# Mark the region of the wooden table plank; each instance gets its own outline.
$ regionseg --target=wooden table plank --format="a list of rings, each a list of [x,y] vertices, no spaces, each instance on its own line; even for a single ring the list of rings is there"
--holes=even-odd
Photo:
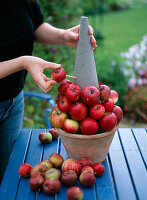
[[[115,187],[116,191],[117,198],[121,200],[126,199],[136,199],[135,193],[137,195],[137,199],[145,200],[147,196],[147,189],[146,191],[147,180],[146,165],[147,159],[146,152],[147,147],[146,142],[147,134],[145,129],[126,129],[122,128],[124,129],[119,129],[119,134],[115,134],[114,138],[109,151],[109,156],[104,163],[105,168],[105,172],[103,176],[96,179],[96,183],[93,187],[88,189],[83,187],[78,179],[77,185],[83,190],[84,194],[84,200],[108,200],[115,199]],[[23,129],[21,133],[17,139],[4,176],[0,189],[0,200],[6,200],[4,199],[12,200],[16,199],[21,200],[30,200],[34,199],[39,200],[48,200],[46,199],[55,200],[67,200],[66,194],[67,188],[62,185],[62,187],[59,193],[56,197],[47,195],[43,192],[36,194],[29,187],[29,179],[24,179],[19,177],[18,170],[20,165],[25,162],[29,163],[33,166],[37,164],[43,159],[48,159],[51,153],[56,152],[60,154],[66,161],[67,155],[62,143],[60,144],[60,139],[51,142],[50,144],[46,145],[41,144],[38,137],[40,132],[44,131],[43,129],[37,130],[32,131],[27,129]],[[111,174],[111,169],[112,169],[113,179],[112,179]],[[113,184],[113,180],[114,178],[114,186]]]
[[[118,135],[118,132],[116,132],[113,139],[112,143],[109,150],[109,155],[111,163],[111,166],[114,178],[114,182],[116,189],[116,194],[118,199],[121,200],[128,199],[129,196],[129,200],[135,200],[136,198],[136,196],[132,182],[128,169],[123,152]]]
[[[144,161],[146,167],[147,169],[147,133],[145,129],[143,128],[133,128],[132,130],[138,146]]]
[[[147,196],[147,188],[144,186],[147,186],[147,172],[139,150],[135,140],[132,133],[131,129],[123,128],[124,129],[119,129],[119,133],[124,152],[127,162],[129,169],[133,182],[136,192],[138,199],[142,200],[146,200]]]
[[[51,154],[56,152],[57,154],[58,152],[59,147],[58,145],[59,141],[59,137],[58,140],[53,140],[50,144],[46,144],[44,150],[43,156],[43,160],[48,160],[48,159]],[[54,194],[53,196],[52,196],[45,194],[42,190],[42,192],[37,193],[36,198],[38,200],[48,200],[46,199],[54,200],[55,198]]]
[[[31,164],[33,166],[37,164],[41,161],[44,147],[44,145],[40,143],[39,138],[39,133],[45,130],[39,129],[41,130],[37,129],[39,130],[32,130],[32,134],[31,138],[30,143],[26,157],[26,158],[25,162]],[[29,178],[27,179],[21,178],[19,186],[18,191],[16,198],[16,200],[31,200],[35,199],[35,192],[32,191],[29,186]]]
[[[61,189],[58,194],[56,198],[56,200],[66,200],[67,198],[66,194],[68,187],[65,187],[61,182]],[[59,151],[60,154],[63,158],[65,160],[68,158],[64,147],[61,141],[60,143],[60,153]]]
[[[8,164],[5,173],[3,180],[1,184],[0,191],[0,199],[3,200],[11,200],[15,199],[15,197],[20,178],[18,171],[19,166],[24,162],[25,156],[27,152],[27,149],[28,147],[31,134],[31,132],[32,131],[23,129],[19,135],[16,141]]]
[[[97,178],[96,182],[96,186],[97,198],[99,200],[114,200],[116,199],[114,186],[113,185],[113,181],[111,175],[110,167],[109,165],[108,156],[105,161],[101,164],[103,164],[105,168],[105,172],[102,176]]]

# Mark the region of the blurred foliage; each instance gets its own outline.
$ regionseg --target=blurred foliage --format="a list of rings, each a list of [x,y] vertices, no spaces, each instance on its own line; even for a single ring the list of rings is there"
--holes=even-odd
[[[75,25],[77,25],[76,22],[78,18],[78,23],[82,12],[82,11],[77,5],[78,0],[73,0],[75,1],[69,0],[70,1],[62,0],[40,0],[41,9],[42,9],[44,16],[44,20],[54,26],[60,28],[69,28]],[[66,70],[66,73],[72,75],[74,70],[75,57],[76,53],[76,47],[59,46],[35,44],[34,47],[33,55],[40,57],[48,61],[57,63],[61,63],[63,68]],[[23,126],[29,128],[46,128],[44,113],[45,108],[50,105],[48,105],[48,103],[40,101],[40,100],[34,98],[30,98],[25,101],[25,110],[24,117]],[[42,92],[39,88],[34,82],[31,76],[28,74],[24,90],[27,91],[35,91]],[[50,92],[54,99],[56,98],[57,90],[58,85],[55,85]],[[45,70],[44,73],[45,73],[47,77],[51,77],[51,71],[53,70]]]
[[[95,60],[96,62],[98,78],[100,82],[109,86],[111,90],[116,90],[118,92],[119,98],[117,104],[122,107],[123,107],[124,103],[124,97],[127,92],[127,80],[123,73],[120,61],[116,59],[114,60],[109,59],[108,57],[104,59],[106,60]]]
[[[58,28],[67,29],[78,24],[82,15],[88,16],[90,25],[94,28],[94,35],[98,43],[98,48],[94,52],[95,60],[99,81],[117,91],[119,95],[119,100],[117,104],[121,106],[125,105],[124,95],[127,98],[131,98],[126,95],[128,91],[127,80],[122,71],[120,52],[127,50],[130,46],[139,41],[141,37],[145,34],[146,28],[146,21],[144,20],[147,16],[146,8],[138,9],[131,9],[121,12],[112,12],[115,11],[120,11],[131,7],[134,4],[140,0],[98,0],[100,1],[92,0],[84,0],[86,1],[78,0],[39,0],[43,12],[45,21]],[[73,75],[75,61],[76,51],[75,47],[60,46],[35,44],[33,54],[46,60],[52,62],[61,63],[67,74]],[[23,126],[27,128],[46,128],[44,113],[46,108],[49,106],[47,102],[32,98],[27,98],[25,101],[25,109]],[[27,91],[35,91],[42,92],[34,82],[30,75],[28,74],[24,90]],[[49,93],[53,96],[54,100],[56,99],[58,85],[55,85]],[[49,78],[51,74],[51,70],[45,70],[45,73]],[[139,99],[139,94],[134,98]],[[126,111],[130,112],[128,106]],[[142,4],[143,4],[145,0],[141,0]]]
[[[138,85],[131,89],[130,89],[125,97],[125,102],[124,107],[125,115],[129,118],[133,119],[134,121],[147,122],[147,85],[142,85],[140,86]]]

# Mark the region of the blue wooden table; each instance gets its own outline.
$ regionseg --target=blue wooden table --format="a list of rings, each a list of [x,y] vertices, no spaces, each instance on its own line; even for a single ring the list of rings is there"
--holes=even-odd
[[[115,134],[113,141],[110,148],[109,153],[106,159],[103,163],[105,167],[105,172],[103,176],[96,179],[96,184],[92,188],[86,189],[81,186],[80,182],[77,182],[77,185],[83,190],[84,196],[84,200],[112,200],[116,199],[125,200],[133,200],[138,199],[143,200],[147,200],[147,134],[147,130],[142,128],[140,129],[125,129],[120,128]],[[39,163],[43,159],[48,159],[49,155],[54,152],[59,153],[64,159],[68,159],[64,148],[60,140],[60,138],[47,145],[42,145],[39,141],[38,137],[39,133],[46,130],[36,130],[22,129],[20,134],[16,141],[0,188],[0,200],[48,200],[46,199],[55,200],[67,200],[66,195],[67,187],[62,186],[60,191],[58,195],[54,196],[48,196],[42,192],[36,193],[32,191],[29,187],[29,179],[24,179],[19,177],[18,170],[20,165],[25,162],[30,164],[33,166]]]

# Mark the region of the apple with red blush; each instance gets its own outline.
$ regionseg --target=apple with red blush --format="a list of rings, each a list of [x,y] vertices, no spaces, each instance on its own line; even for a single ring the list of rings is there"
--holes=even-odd
[[[83,119],[80,123],[80,129],[82,133],[82,134],[87,135],[92,135],[96,133],[98,133],[96,132],[100,129],[99,128],[98,122],[94,119],[90,118],[87,118]]]
[[[90,158],[86,157],[81,157],[79,161],[82,167],[87,166],[92,166],[93,164],[92,160]]]
[[[62,68],[58,68],[60,69],[54,69],[51,74],[52,79],[54,80],[58,83],[62,82],[65,78],[66,77],[66,73],[64,69]]]
[[[50,121],[53,126],[57,128],[62,128],[63,122],[67,117],[67,114],[59,110],[58,106],[55,105],[50,116]]]
[[[64,96],[60,98],[57,103],[59,110],[65,113],[67,113],[69,111],[71,103],[66,96]]]
[[[99,88],[100,93],[100,97],[101,101],[105,101],[108,100],[111,94],[111,90],[110,89],[107,85],[101,84]]]
[[[78,133],[79,129],[79,124],[76,120],[70,119],[65,119],[63,123],[63,130],[66,132],[76,134],[74,133]]]
[[[93,173],[85,171],[81,173],[79,179],[81,183],[84,187],[91,187],[96,183],[96,179]]]
[[[105,112],[104,116],[101,118],[100,118],[98,122],[100,127],[102,130],[108,132],[106,131],[110,131],[116,126],[117,122],[117,118],[116,115],[112,112]]]
[[[69,170],[73,170],[78,176],[80,174],[82,167],[79,161],[78,161],[74,159],[68,158],[70,159],[65,160],[62,165],[62,170],[63,172]]]
[[[67,199],[70,200],[82,200],[83,198],[83,194],[82,190],[78,187],[77,186],[73,186],[68,189],[66,195],[67,193]]]
[[[32,177],[31,177],[29,181],[29,185],[32,191],[41,191],[43,186],[43,184],[45,181],[45,180],[41,175],[37,175]]]
[[[67,79],[66,79],[64,80],[63,80],[60,84],[58,88],[58,90],[61,95],[65,95],[66,90],[69,85],[73,83],[69,80]]]
[[[89,113],[91,118],[95,119],[99,119],[104,116],[105,111],[105,107],[101,104],[97,104],[95,105],[91,107],[90,106]]]
[[[63,95],[60,93],[58,93],[56,103],[57,105],[58,101],[65,95]]]
[[[44,144],[48,144],[52,141],[52,137],[51,133],[47,132],[43,132],[39,133],[39,138],[40,142]]]
[[[114,105],[114,101],[110,98],[107,100],[102,104],[105,108],[105,110],[109,112],[113,110]]]
[[[85,86],[82,90],[81,95],[82,101],[86,104],[90,106],[92,106],[98,103],[98,102],[100,98],[100,93],[98,89],[94,86]]]
[[[60,179],[61,177],[61,173],[58,169],[54,168],[50,168],[52,169],[48,169],[45,173],[45,177],[46,181],[48,179]]]
[[[53,168],[53,164],[48,160],[43,160],[39,163],[45,166],[47,170]]]
[[[103,175],[105,171],[105,168],[103,164],[99,163],[94,163],[92,167],[94,171],[95,176],[97,176],[98,177]]]
[[[55,168],[57,168],[61,167],[61,166],[64,161],[63,157],[56,153],[52,153],[49,157],[48,160],[52,163]]]
[[[110,98],[114,101],[114,105],[118,100],[118,94],[115,90],[111,90]]]
[[[51,132],[52,138],[54,140],[58,139],[59,135],[59,133],[55,128],[51,128],[49,131],[50,134]]]
[[[78,85],[74,84],[69,84],[69,85],[66,90],[65,92],[65,96],[69,99],[70,102],[75,102],[79,100],[80,99],[81,91],[80,87]]]
[[[116,116],[117,118],[117,124],[120,123],[121,119],[122,121],[123,115],[123,109],[122,111],[121,107],[115,105],[112,111]]]
[[[54,195],[60,191],[61,185],[60,181],[57,179],[47,179],[49,180],[45,180],[45,182],[43,184],[43,190],[46,194],[50,195]]]
[[[72,118],[73,119],[77,121],[81,121],[82,119],[86,118],[88,112],[88,108],[87,107],[84,103],[80,102],[78,102],[76,103],[71,105],[69,111],[70,114]]]
[[[44,165],[40,164],[36,164],[38,165],[33,166],[31,170],[31,177],[35,177],[33,176],[39,175],[43,177],[44,177],[45,171],[46,173],[47,169]]]
[[[62,173],[61,180],[63,184],[64,185],[68,187],[73,186],[76,184],[77,180],[77,174],[72,170],[69,170],[65,171]]]
[[[32,166],[30,165],[31,164],[25,163],[20,166],[18,172],[19,170],[19,175],[24,178],[26,178],[30,177],[31,173]]]
[[[83,166],[85,167],[82,167],[81,173],[86,172],[84,171],[89,172],[90,172],[94,174],[94,171],[92,167],[88,166]]]

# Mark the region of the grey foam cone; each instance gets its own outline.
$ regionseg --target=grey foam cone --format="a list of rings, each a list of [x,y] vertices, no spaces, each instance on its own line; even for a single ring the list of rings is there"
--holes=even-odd
[[[80,27],[79,38],[77,46],[76,58],[75,65],[74,76],[75,74],[76,78],[74,81],[75,84],[80,85],[78,86],[82,89],[86,86],[93,86],[98,87],[98,81],[95,63],[94,56],[90,39],[89,30],[88,18],[83,16],[82,18],[81,16]]]

